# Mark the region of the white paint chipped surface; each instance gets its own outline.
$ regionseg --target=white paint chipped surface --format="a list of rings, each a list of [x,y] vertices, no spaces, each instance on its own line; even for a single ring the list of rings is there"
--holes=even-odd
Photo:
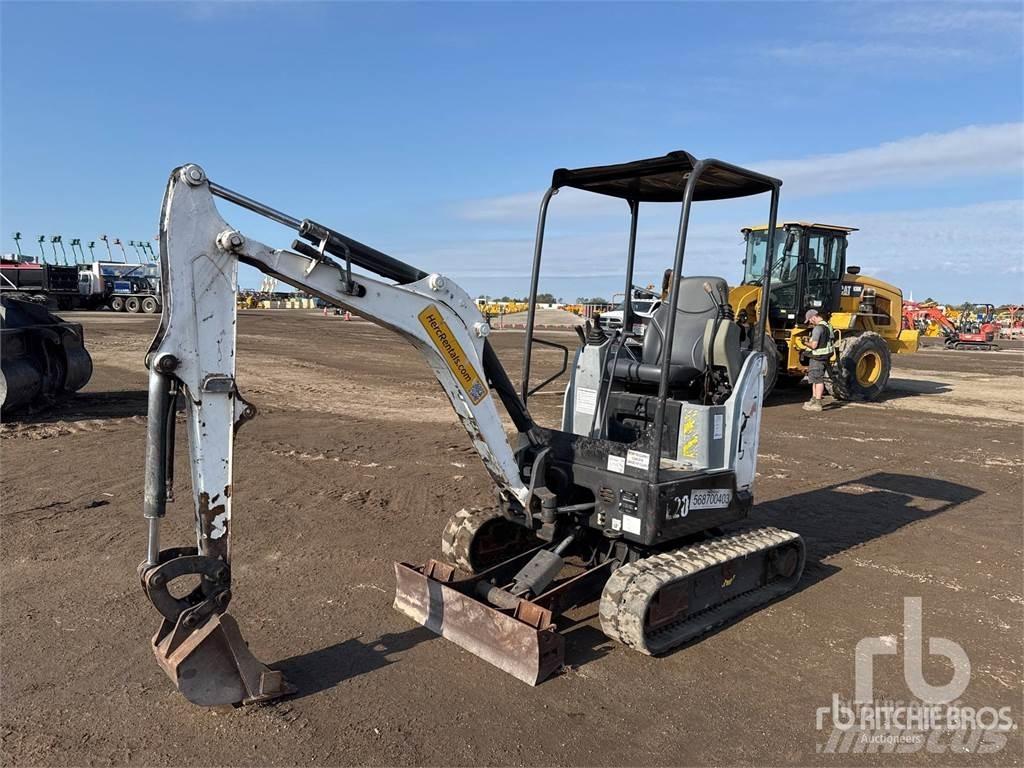
[[[227,525],[230,518],[230,511],[226,511],[215,516],[212,522],[210,536],[211,539],[218,539],[225,535],[227,531]]]

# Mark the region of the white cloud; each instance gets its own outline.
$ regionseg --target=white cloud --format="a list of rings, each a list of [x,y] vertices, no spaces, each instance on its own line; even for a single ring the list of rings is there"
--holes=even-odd
[[[1024,167],[1024,122],[985,125],[971,125],[943,133],[929,133],[844,152],[816,155],[790,160],[769,160],[751,163],[750,167],[783,179],[783,201],[796,197],[886,186],[909,187],[976,177],[1003,175],[1022,175]],[[518,221],[536,218],[542,191],[465,201],[454,211],[461,219],[479,221]],[[605,216],[625,208],[620,201],[573,190],[562,190],[551,204],[551,215],[585,217]]]
[[[895,65],[908,66],[925,64],[964,66],[977,63],[983,64],[1010,57],[1020,58],[1020,41],[1024,17],[1020,3],[915,2],[891,3],[867,2],[838,7],[840,21],[832,26],[836,31],[832,38],[799,40],[770,47],[763,53],[777,61],[820,66],[888,69]]]
[[[767,55],[778,60],[796,62],[801,64],[812,63],[816,65],[842,63],[847,65],[852,62],[867,62],[887,67],[893,60],[912,61],[953,60],[962,62],[989,57],[989,53],[983,50],[941,45],[873,42],[810,41],[798,44],[773,47],[766,51]]]
[[[972,125],[944,133],[930,133],[844,152],[811,156],[795,160],[777,160],[758,163],[753,166],[784,180],[783,198],[885,186],[914,186],[958,179],[996,175],[1021,175],[1024,167],[1024,122],[989,125]]]
[[[537,191],[471,200],[460,204],[455,208],[456,215],[465,220],[475,221],[519,220],[537,217],[544,191]],[[557,216],[602,216],[627,213],[628,209],[625,202],[618,199],[563,187],[552,200],[549,207],[551,217]]]
[[[967,33],[1019,35],[1024,18],[1021,6],[1016,3],[1004,5],[993,3],[931,3],[917,2],[886,6],[888,13],[878,14],[879,5],[871,6],[875,30],[882,33],[897,34],[933,35],[950,34],[960,39]]]
[[[967,288],[984,292],[997,289],[1021,291],[1020,280],[1015,287],[1000,279],[1005,273],[1018,271],[1024,258],[1024,200],[1008,200],[953,207],[908,211],[860,214],[853,217],[841,214],[861,228],[851,239],[849,254],[854,263],[862,264],[865,271],[883,275],[904,275],[906,280],[918,280],[925,274],[935,281],[947,283],[950,290],[958,289],[964,279],[969,277]]]

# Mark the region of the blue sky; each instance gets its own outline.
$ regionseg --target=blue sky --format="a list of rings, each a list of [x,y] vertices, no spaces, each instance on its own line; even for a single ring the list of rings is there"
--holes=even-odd
[[[626,161],[678,149],[748,165],[783,177],[782,215],[859,226],[851,239],[850,260],[919,298],[1024,302],[1024,148],[1021,3],[396,4],[286,3],[53,3],[1,2],[0,251],[13,251],[12,231],[22,231],[32,252],[39,233],[94,239],[103,232],[129,240],[154,236],[166,174],[182,162],[199,162],[215,180],[302,218],[313,218],[417,265],[452,276],[474,295],[525,292],[538,202],[554,168]],[[619,292],[627,229],[623,205],[564,192],[553,201],[543,288],[565,298]],[[766,198],[697,206],[686,272],[739,277],[742,242],[737,229],[766,218]],[[654,282],[670,258],[677,212],[653,206],[642,214],[637,277]],[[223,204],[224,217],[254,238],[286,248],[290,233]],[[247,270],[242,283],[255,287],[260,277]]]

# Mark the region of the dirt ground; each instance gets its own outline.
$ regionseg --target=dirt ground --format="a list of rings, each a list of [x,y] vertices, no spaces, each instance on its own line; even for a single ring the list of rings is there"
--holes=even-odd
[[[392,611],[393,561],[440,557],[440,532],[450,513],[491,499],[489,480],[428,369],[409,345],[371,324],[301,312],[243,312],[239,324],[239,386],[261,413],[241,430],[236,442],[233,612],[256,655],[287,674],[299,693],[279,703],[216,713],[192,706],[176,693],[152,657],[148,641],[159,620],[140,590],[134,569],[145,554],[142,496],[146,377],[141,358],[157,321],[143,316],[80,314],[97,369],[88,389],[59,409],[0,427],[2,458],[0,541],[2,762],[9,765],[764,765],[1020,765],[1022,758],[1024,591],[1022,584],[1024,353],[933,350],[898,357],[890,393],[881,403],[838,406],[813,415],[800,410],[805,389],[780,390],[764,411],[754,522],[795,530],[807,540],[810,558],[798,591],[661,659],[646,658],[602,637],[592,607],[566,628],[568,670],[532,689]],[[829,754],[815,711],[854,694],[854,646],[865,637],[903,644],[904,597],[921,597],[924,637],[949,638],[969,656],[971,677],[960,703],[972,707],[1010,707],[1015,727],[997,752],[970,755],[922,750],[906,754]],[[164,527],[164,546],[190,544],[191,517],[183,439],[179,443],[179,493]],[[880,699],[911,699],[900,655],[874,661],[874,695]],[[499,354],[517,379],[523,336],[511,331],[492,335]],[[941,657],[925,655],[924,675],[933,686],[947,683],[953,670]],[[552,424],[561,400],[552,390],[530,401],[536,416]],[[546,351],[535,373],[555,364],[555,353]]]

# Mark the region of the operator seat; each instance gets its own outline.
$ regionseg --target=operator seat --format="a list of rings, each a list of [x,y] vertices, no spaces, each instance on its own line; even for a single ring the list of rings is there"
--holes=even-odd
[[[675,387],[686,386],[706,371],[704,338],[709,327],[708,321],[718,317],[720,309],[704,289],[704,283],[709,284],[717,302],[727,301],[728,289],[725,280],[718,277],[696,276],[680,278],[677,302],[677,312],[669,368],[669,385]],[[615,378],[630,384],[659,384],[666,344],[665,337],[669,316],[669,308],[666,302],[655,311],[645,332],[640,360],[621,357],[616,361],[614,372]]]

